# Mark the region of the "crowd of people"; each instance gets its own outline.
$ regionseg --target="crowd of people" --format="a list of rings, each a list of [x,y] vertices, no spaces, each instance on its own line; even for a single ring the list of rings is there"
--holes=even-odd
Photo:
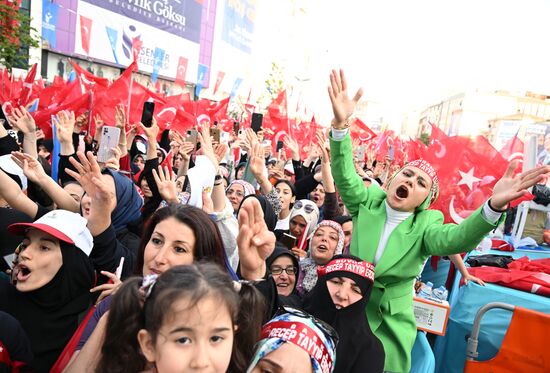
[[[429,163],[419,159],[398,167],[382,162],[366,164],[356,159],[349,132],[350,120],[362,92],[349,97],[344,72],[332,70],[328,92],[334,115],[330,129],[317,131],[314,149],[305,160],[295,139],[287,137],[281,152],[265,145],[262,130],[243,129],[214,142],[209,124],[197,125],[196,141],[170,129],[160,133],[154,119],[151,126],[128,124],[123,106],[116,108],[116,123],[103,123],[100,117],[93,118],[96,128],[94,141],[83,141],[83,132],[89,118],[61,110],[56,116],[56,135],[60,146],[53,149],[49,140],[37,140],[35,121],[25,107],[15,108],[8,116],[9,127],[16,131],[14,137],[0,125],[0,203],[3,268],[0,283],[0,371],[33,372],[150,372],[165,373],[194,371],[223,372],[409,372],[416,327],[412,305],[415,280],[430,255],[450,256],[466,279],[479,280],[469,275],[458,254],[474,249],[484,236],[502,222],[507,205],[550,172],[547,165],[516,175],[513,163],[494,187],[491,199],[460,224],[444,224],[441,212],[428,209],[439,194],[437,174]],[[121,128],[119,144],[110,151],[112,158],[99,163],[98,154],[105,125]],[[240,149],[239,161],[233,161],[234,149]]]

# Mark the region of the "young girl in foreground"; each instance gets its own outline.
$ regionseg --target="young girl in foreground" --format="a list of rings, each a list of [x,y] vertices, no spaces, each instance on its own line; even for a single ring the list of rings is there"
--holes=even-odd
[[[254,290],[250,285],[241,284],[240,294],[235,290],[231,279],[219,266],[210,263],[172,267],[160,276],[153,275],[143,278],[133,278],[126,281],[113,298],[108,320],[104,342],[96,372],[124,372],[173,373],[197,370],[213,372],[244,371],[244,367],[238,363],[239,358],[238,353],[245,346],[250,350],[259,335],[261,320],[255,325],[243,325],[236,339],[235,335],[239,321],[239,311],[245,301],[243,292],[249,292],[249,299],[255,299]],[[254,331],[248,334],[246,330]]]

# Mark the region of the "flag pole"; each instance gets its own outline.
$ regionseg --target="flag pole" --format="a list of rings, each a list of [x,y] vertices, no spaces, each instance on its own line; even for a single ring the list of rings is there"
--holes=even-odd
[[[130,110],[131,100],[133,85],[133,76],[134,70],[132,65],[132,67],[131,76],[129,88],[128,100],[127,107],[126,120],[129,124],[130,118]],[[132,64],[136,61],[134,59],[134,61]]]

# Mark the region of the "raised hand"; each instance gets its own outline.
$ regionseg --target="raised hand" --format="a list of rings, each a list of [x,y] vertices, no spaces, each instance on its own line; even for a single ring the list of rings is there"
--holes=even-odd
[[[76,133],[80,134],[82,132],[82,128],[86,125],[88,121],[88,117],[89,113],[87,112],[84,113],[80,115],[76,118],[74,127],[73,132]]]
[[[298,143],[292,137],[287,135],[284,140],[284,146],[291,151],[293,160],[300,160],[300,155]]]
[[[75,116],[73,111],[68,113],[65,111],[59,111],[56,116],[57,120],[57,124],[56,128],[58,140],[62,143],[72,143],[72,136],[75,124]]]
[[[266,265],[265,260],[273,251],[275,247],[275,235],[269,231],[264,220],[264,215],[259,201],[255,198],[247,198],[243,203],[239,212],[239,231],[237,239],[242,277],[247,280],[255,280],[263,278],[266,272]]]
[[[263,176],[265,167],[264,151],[261,145],[256,142],[252,149],[249,152],[249,164],[250,170],[254,176],[258,180]]]
[[[180,145],[179,150],[179,152],[182,156],[184,161],[189,162],[190,160],[191,154],[194,150],[195,149],[195,145],[194,144],[190,142],[185,141]]]
[[[9,120],[10,124],[25,134],[31,134],[35,133],[36,129],[36,125],[34,120],[30,113],[23,107],[18,108],[14,108],[12,111],[11,116],[9,116]]]
[[[343,70],[340,69],[339,72],[333,69],[330,76],[331,85],[328,88],[329,98],[330,98],[336,123],[342,123],[348,119],[353,113],[357,104],[364,92],[360,88],[352,99],[348,98],[347,83]]]
[[[38,184],[42,180],[48,177],[42,166],[39,161],[34,158],[26,153],[18,152],[12,152],[12,158],[18,166],[22,168],[24,174],[27,178],[33,182]]]
[[[92,210],[95,207],[108,208],[110,212],[116,205],[116,193],[114,183],[106,183],[102,176],[100,167],[95,158],[92,152],[88,152],[86,155],[82,152],[77,152],[78,162],[73,156],[68,159],[77,171],[76,172],[70,169],[66,169],[67,174],[68,174],[78,181],[85,191],[92,199]]]
[[[327,148],[327,139],[323,131],[321,130],[317,130],[316,135],[316,140],[318,147],[320,151],[320,157],[323,164],[324,164],[328,163],[330,166],[330,157],[329,152]]]
[[[208,157],[213,164],[217,172],[219,163],[216,157],[213,147],[208,125],[201,125],[198,134],[198,139],[201,145],[200,153]]]
[[[123,105],[117,105],[115,111],[115,126],[121,129],[121,132],[124,132],[126,127],[126,116],[125,109]]]
[[[217,161],[218,159],[218,164],[221,163],[227,153],[227,152],[229,148],[227,144],[222,143],[220,144],[216,144],[214,147],[214,151]]]
[[[118,147],[114,147],[116,148],[111,148],[115,156],[107,160],[104,166],[107,168],[115,170],[119,171],[118,170],[120,169],[120,165],[121,151]]]
[[[156,119],[153,116],[151,127],[147,127],[140,123],[139,124],[140,127],[145,134],[149,143],[154,142],[156,143],[158,134],[160,130],[160,128],[158,127]]]
[[[105,298],[115,293],[118,289],[121,286],[122,282],[115,273],[113,273],[106,271],[101,271],[101,274],[109,278],[113,282],[106,283],[95,287],[89,290],[91,293],[101,291],[101,293],[96,302],[98,304]]]
[[[507,170],[501,179],[497,182],[493,188],[493,193],[490,199],[490,203],[493,208],[497,210],[505,210],[509,202],[510,202],[522,196],[527,193],[529,188],[543,180],[546,174],[550,173],[550,166],[540,166],[517,175],[514,173],[518,166],[518,161],[512,161],[509,165]]]
[[[177,188],[175,180],[175,175],[170,176],[170,173],[168,167],[163,168],[159,165],[158,171],[153,169],[152,172],[159,192],[161,196],[166,202],[170,203],[174,203],[178,201],[177,196]]]

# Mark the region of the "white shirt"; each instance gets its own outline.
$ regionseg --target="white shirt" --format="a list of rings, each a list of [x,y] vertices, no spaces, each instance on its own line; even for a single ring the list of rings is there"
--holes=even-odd
[[[403,212],[395,210],[388,205],[387,201],[384,201],[386,210],[386,220],[384,226],[383,232],[381,236],[374,260],[374,264],[376,265],[382,256],[385,250],[389,237],[395,228],[402,222],[413,214],[410,212]]]

